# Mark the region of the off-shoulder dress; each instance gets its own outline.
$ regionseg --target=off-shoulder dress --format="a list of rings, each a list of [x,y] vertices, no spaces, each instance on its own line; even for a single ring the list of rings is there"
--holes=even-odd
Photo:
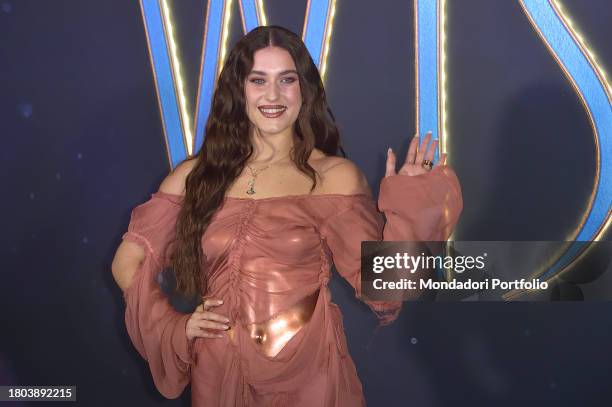
[[[203,236],[204,268],[208,274],[210,292],[206,295],[224,300],[222,305],[211,310],[230,318],[231,332],[219,339],[199,338],[189,341],[186,336],[186,324],[190,316],[176,311],[162,292],[156,278],[168,261],[168,246],[175,236],[176,219],[184,197],[157,191],[148,200],[132,209],[130,224],[122,239],[137,243],[145,249],[146,256],[124,294],[126,304],[125,321],[128,333],[136,349],[147,361],[156,387],[166,398],[177,398],[191,382],[192,406],[244,407],[249,406],[299,406],[351,407],[365,405],[361,383],[347,348],[340,309],[332,302],[328,285],[332,263],[340,274],[354,287],[356,296],[366,302],[384,326],[396,319],[402,302],[370,301],[360,297],[360,244],[368,240],[444,240],[448,238],[463,207],[460,185],[453,170],[447,166],[438,166],[428,173],[416,176],[395,175],[382,178],[378,206],[370,196],[364,194],[346,195],[334,194],[285,196],[258,199],[226,197]],[[264,346],[267,339],[253,330],[259,326],[268,327],[273,347]]]

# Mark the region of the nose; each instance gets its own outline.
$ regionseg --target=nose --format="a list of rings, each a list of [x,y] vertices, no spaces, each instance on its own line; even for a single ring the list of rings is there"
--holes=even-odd
[[[278,99],[279,97],[280,92],[277,84],[273,82],[272,82],[267,86],[265,96],[266,100],[270,101],[274,101]]]

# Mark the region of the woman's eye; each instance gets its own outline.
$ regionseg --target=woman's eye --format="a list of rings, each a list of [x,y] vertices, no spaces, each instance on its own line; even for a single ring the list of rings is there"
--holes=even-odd
[[[283,78],[281,79],[281,83],[289,84],[292,83],[296,82],[297,79],[292,77],[286,77],[288,78]],[[260,85],[265,83],[265,80],[261,78],[254,78],[250,79],[250,82],[255,84]]]

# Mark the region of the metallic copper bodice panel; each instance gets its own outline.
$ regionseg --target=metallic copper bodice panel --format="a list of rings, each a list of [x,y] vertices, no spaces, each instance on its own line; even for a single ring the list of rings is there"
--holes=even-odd
[[[273,357],[279,354],[282,349],[299,330],[309,322],[314,312],[319,294],[319,289],[317,291],[294,304],[289,308],[278,313],[271,318],[263,322],[247,324],[245,328],[249,336],[261,353],[269,357]],[[234,329],[229,329],[228,334],[230,340],[234,341]]]

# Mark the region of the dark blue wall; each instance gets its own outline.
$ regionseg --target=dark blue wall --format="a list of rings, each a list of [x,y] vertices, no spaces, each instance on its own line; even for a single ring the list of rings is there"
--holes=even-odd
[[[188,405],[188,392],[178,401],[164,401],[153,386],[147,367],[130,344],[123,323],[124,302],[110,272],[111,259],[127,224],[131,208],[147,199],[169,170],[138,1],[117,0],[89,1],[0,0],[0,95],[3,231],[0,247],[2,261],[0,306],[4,324],[0,340],[0,384],[77,384],[79,406]],[[575,225],[591,189],[595,171],[592,133],[580,101],[514,0],[449,0],[448,16],[450,161],[462,181],[465,209],[455,237],[460,240],[561,240]],[[607,372],[612,361],[611,303],[408,303],[396,324],[379,332],[367,350],[375,322],[365,306],[356,302],[346,283],[336,278],[332,283],[333,299],[342,306],[349,342],[370,406],[528,405],[530,399],[540,405],[612,405],[612,393]],[[384,170],[384,154],[388,145],[403,153],[414,130],[414,48],[412,1],[339,1],[325,86],[349,155],[367,174],[375,192]],[[606,0],[562,0],[605,67],[612,71],[612,49],[609,42],[612,5]],[[173,1],[192,102],[199,59],[204,1]],[[301,33],[305,1],[266,0],[269,20]],[[235,9],[233,42],[241,29]]]

